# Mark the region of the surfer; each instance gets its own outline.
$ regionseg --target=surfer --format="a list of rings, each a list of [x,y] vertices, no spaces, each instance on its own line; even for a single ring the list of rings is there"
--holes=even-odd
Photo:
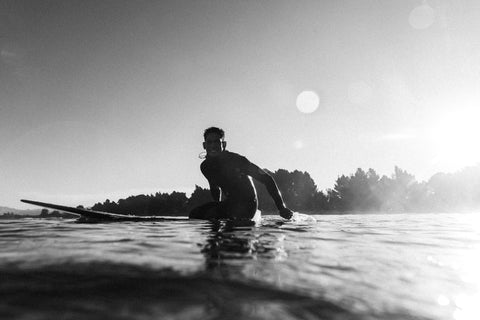
[[[251,162],[245,157],[235,153],[225,150],[226,146],[225,135],[222,129],[215,127],[210,127],[204,131],[204,138],[203,147],[206,151],[206,159],[200,164],[201,171],[208,181],[210,187],[210,191],[214,201],[205,204],[193,209],[189,214],[189,218],[194,219],[252,219],[257,211],[258,203],[256,191],[251,178],[253,178],[265,185],[268,192],[274,201],[281,217],[288,219],[292,218],[293,212],[285,206],[280,192],[274,180],[267,172]],[[222,193],[224,197],[222,201]]]

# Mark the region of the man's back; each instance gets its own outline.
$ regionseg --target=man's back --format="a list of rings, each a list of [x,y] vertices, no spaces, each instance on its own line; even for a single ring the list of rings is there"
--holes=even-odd
[[[250,165],[252,165],[248,159],[238,154],[229,151],[225,151],[216,157],[208,158],[202,162],[201,167],[202,172],[211,185],[215,185],[221,188],[222,191],[230,201],[256,201],[256,192],[251,179],[248,174]]]

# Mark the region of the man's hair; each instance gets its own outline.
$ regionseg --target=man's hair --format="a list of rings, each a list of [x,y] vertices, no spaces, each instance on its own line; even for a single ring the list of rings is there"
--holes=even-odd
[[[204,132],[204,140],[206,140],[207,135],[212,133],[217,134],[219,135],[222,140],[225,136],[225,132],[221,128],[215,127],[208,127]]]

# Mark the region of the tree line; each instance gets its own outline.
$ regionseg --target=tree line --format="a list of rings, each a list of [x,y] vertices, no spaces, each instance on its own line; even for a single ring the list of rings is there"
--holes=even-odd
[[[292,210],[308,213],[353,212],[448,212],[480,209],[480,165],[472,166],[455,173],[438,173],[431,177],[428,181],[418,182],[413,175],[398,167],[394,167],[394,173],[390,176],[381,176],[373,169],[366,170],[359,168],[352,174],[339,176],[335,182],[334,187],[323,191],[319,190],[309,173],[296,170],[292,172],[282,169],[269,173],[273,176],[286,203]],[[143,215],[170,215],[174,216],[187,215],[190,210],[197,206],[213,200],[209,190],[196,185],[193,193],[188,197],[185,192],[160,193],[133,196],[113,202],[108,199],[104,202],[95,204],[91,209],[102,211],[117,213]],[[264,212],[275,212],[276,208],[265,187],[254,180],[259,201],[259,209]]]

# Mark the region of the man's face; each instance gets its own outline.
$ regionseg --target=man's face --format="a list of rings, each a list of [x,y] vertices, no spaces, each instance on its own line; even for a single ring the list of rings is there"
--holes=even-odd
[[[203,146],[206,151],[208,156],[216,156],[225,149],[225,146],[226,142],[221,138],[219,134],[213,133],[209,133],[206,137],[205,142],[204,140]]]

